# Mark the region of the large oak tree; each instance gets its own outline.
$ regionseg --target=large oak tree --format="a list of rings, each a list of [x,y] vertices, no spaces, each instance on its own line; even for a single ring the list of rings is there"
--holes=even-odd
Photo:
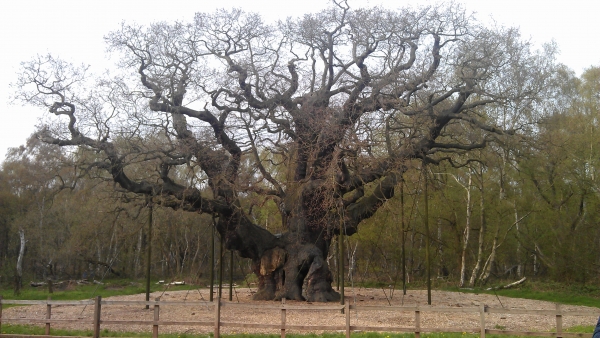
[[[349,236],[358,231],[360,222],[370,217],[392,196],[409,160],[418,159],[427,163],[438,163],[456,153],[484,147],[497,134],[505,133],[499,112],[514,121],[511,132],[517,132],[543,89],[552,67],[552,51],[533,52],[515,29],[485,27],[455,4],[393,10],[378,8],[351,10],[344,0],[321,12],[272,24],[264,23],[258,15],[235,10],[196,14],[192,22],[156,23],[146,27],[125,24],[105,38],[112,53],[119,56],[118,70],[98,77],[91,76],[87,67],[78,67],[47,55],[25,63],[18,83],[20,100],[49,109],[54,118],[36,135],[43,141],[60,146],[76,146],[88,151],[78,164],[88,172],[101,173],[121,190],[149,196],[162,206],[215,215],[217,228],[227,247],[250,259],[260,284],[256,299],[336,300],[340,297],[331,287],[332,276],[325,259],[332,239],[342,230]],[[252,219],[250,198],[276,201],[285,232],[274,235]]]

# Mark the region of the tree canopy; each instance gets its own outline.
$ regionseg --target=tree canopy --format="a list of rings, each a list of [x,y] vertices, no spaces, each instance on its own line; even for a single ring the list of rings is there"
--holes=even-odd
[[[111,53],[118,56],[118,69],[95,77],[87,66],[77,66],[48,55],[25,63],[19,78],[17,98],[48,110],[53,116],[36,136],[48,144],[79,147],[78,166],[82,171],[115,182],[120,190],[149,196],[162,206],[216,216],[216,228],[229,248],[252,260],[260,284],[255,299],[307,299],[313,301],[336,300],[339,296],[331,287],[332,277],[325,259],[332,239],[342,231],[349,236],[357,232],[362,221],[368,219],[395,194],[398,184],[414,159],[426,164],[464,165],[472,159],[462,155],[495,142],[504,135],[536,132],[531,119],[554,74],[553,46],[535,52],[515,28],[485,27],[457,4],[390,10],[382,8],[353,9],[341,0],[324,11],[268,24],[255,14],[235,9],[196,14],[191,22],[159,22],[146,27],[125,24],[105,37]],[[271,233],[252,217],[252,208],[274,200],[280,214],[283,233]]]

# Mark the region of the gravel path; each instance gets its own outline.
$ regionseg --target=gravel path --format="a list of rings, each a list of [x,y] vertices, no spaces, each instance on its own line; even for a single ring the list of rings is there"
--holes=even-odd
[[[555,310],[555,305],[549,302],[502,297],[492,295],[438,291],[432,291],[432,302],[434,306],[453,307],[467,307],[485,305],[496,308]],[[400,290],[364,289],[346,289],[346,301],[358,305],[427,305],[427,295],[425,290],[410,290],[403,296]],[[549,331],[555,328],[556,319],[552,316],[486,314],[486,328],[527,331]],[[360,311],[351,311],[351,325],[386,326],[414,326],[414,312],[373,311]],[[436,327],[453,328],[466,330],[479,327],[479,314],[449,313],[433,313],[421,312],[421,328]],[[337,311],[301,311],[287,310],[287,325],[345,325],[345,316]],[[281,318],[279,310],[245,309],[222,307],[222,321],[279,324]],[[160,308],[160,319],[167,321],[213,321],[213,310],[201,305],[187,306],[168,305]],[[144,306],[102,305],[102,320],[153,320],[153,309],[146,310]],[[163,301],[200,301],[209,299],[207,289],[185,291],[169,291],[151,294],[151,299],[161,296]],[[92,320],[93,306],[65,306],[52,307],[52,318],[72,319],[76,318]],[[3,311],[3,318],[45,318],[45,305],[12,307]],[[160,326],[160,332],[185,333],[205,333],[212,332],[212,327]],[[579,325],[594,325],[597,317],[563,316],[563,328]],[[149,325],[106,325],[101,327],[111,331],[152,332]],[[250,289],[237,289],[233,302],[264,304],[279,304],[274,302],[252,302]],[[243,329],[222,327],[221,333],[245,332],[277,334],[279,330],[267,329]],[[52,327],[71,329],[91,329],[91,324],[69,323],[57,324]],[[108,297],[104,300],[144,300],[144,294],[136,295]],[[600,314],[600,309],[580,306],[562,305],[564,311],[578,310],[595,311]],[[294,304],[298,302],[288,301],[285,304]]]

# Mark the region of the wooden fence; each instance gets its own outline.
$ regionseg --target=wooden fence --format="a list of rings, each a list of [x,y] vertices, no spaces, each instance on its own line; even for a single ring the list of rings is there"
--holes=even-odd
[[[0,295],[0,329],[3,322],[11,322],[32,324],[37,323],[45,324],[45,335],[50,337],[50,327],[52,323],[64,323],[73,322],[88,324],[93,328],[93,338],[99,338],[101,333],[101,325],[106,324],[129,325],[147,325],[152,327],[152,334],[154,338],[158,337],[160,326],[172,325],[195,326],[212,326],[214,331],[214,337],[219,338],[221,327],[272,329],[280,331],[281,337],[285,338],[286,330],[307,330],[344,331],[348,338],[353,331],[382,332],[401,332],[414,333],[416,338],[425,332],[460,332],[479,333],[481,338],[485,338],[486,334],[503,334],[523,336],[556,337],[589,337],[592,333],[569,333],[563,332],[562,322],[563,316],[600,316],[600,309],[592,311],[563,311],[559,303],[554,310],[534,310],[499,308],[492,308],[485,306],[452,308],[448,307],[416,306],[337,305],[306,305],[286,304],[284,299],[280,305],[243,303],[184,301],[149,301],[122,301],[102,300],[100,295],[93,300],[71,301],[60,301],[48,299],[44,301],[34,300],[3,300]],[[556,321],[555,332],[539,332],[492,329],[486,328],[485,313],[505,314],[547,315],[555,317]],[[351,325],[351,311],[381,311],[414,312],[414,326],[409,327],[387,326],[371,326]],[[247,323],[221,321],[221,307],[234,307],[250,309],[266,309],[279,310],[281,314],[281,324]],[[459,328],[421,327],[421,316],[423,312],[452,313],[466,313],[479,314],[480,322],[479,327],[469,328]],[[286,315],[289,310],[298,311],[342,311],[345,315],[345,325],[292,325],[286,324]],[[165,305],[198,306],[198,305],[212,307],[214,312],[214,319],[210,321],[160,321],[160,307]],[[153,306],[153,320],[102,320],[102,305],[146,305]],[[92,320],[75,319],[52,319],[52,305],[93,305],[94,312]],[[6,318],[2,316],[2,308],[4,304],[23,305],[46,305],[46,319],[32,318]],[[43,337],[39,336],[0,334],[0,338],[11,337]]]

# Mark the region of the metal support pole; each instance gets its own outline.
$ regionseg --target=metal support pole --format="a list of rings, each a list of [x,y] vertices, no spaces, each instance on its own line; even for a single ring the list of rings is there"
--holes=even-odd
[[[426,168],[425,163],[423,163],[424,187],[424,210],[425,239],[426,249],[425,247],[426,265],[427,291],[427,297],[428,305],[431,305],[431,267],[430,244],[429,216],[428,195],[428,184]]]
[[[229,265],[230,271],[229,280],[229,301],[232,301],[233,289],[233,279],[234,259],[234,253],[232,249],[230,252],[230,260]]]
[[[224,254],[223,249],[224,243],[224,237],[220,235],[219,255],[219,277],[218,284],[219,282],[218,291],[218,299],[220,300],[222,296],[222,292],[223,272],[223,258]]]
[[[400,189],[401,189],[400,193],[401,209],[401,242],[402,276],[402,282],[403,294],[406,295],[406,266],[405,243],[405,226],[404,203],[404,183],[403,178],[400,183]]]
[[[340,297],[341,295],[340,304],[343,305],[345,301],[344,296],[344,242],[343,244],[344,238],[344,232],[343,213],[342,215],[342,220],[340,220],[340,233],[338,239],[339,237],[339,258],[340,280]],[[342,310],[342,314],[344,312],[343,308]]]
[[[211,231],[210,255],[210,271],[209,275],[210,281],[210,294],[209,299],[211,303],[213,301],[214,283],[214,274],[215,256],[214,252],[215,248],[214,244],[215,238],[215,225],[216,227],[215,221],[213,216],[213,225]]]
[[[145,296],[146,301],[150,301],[150,285],[151,263],[152,237],[153,209],[152,201],[148,199],[148,232],[147,255],[146,278],[146,298]],[[146,309],[149,309],[149,305],[146,305]]]

